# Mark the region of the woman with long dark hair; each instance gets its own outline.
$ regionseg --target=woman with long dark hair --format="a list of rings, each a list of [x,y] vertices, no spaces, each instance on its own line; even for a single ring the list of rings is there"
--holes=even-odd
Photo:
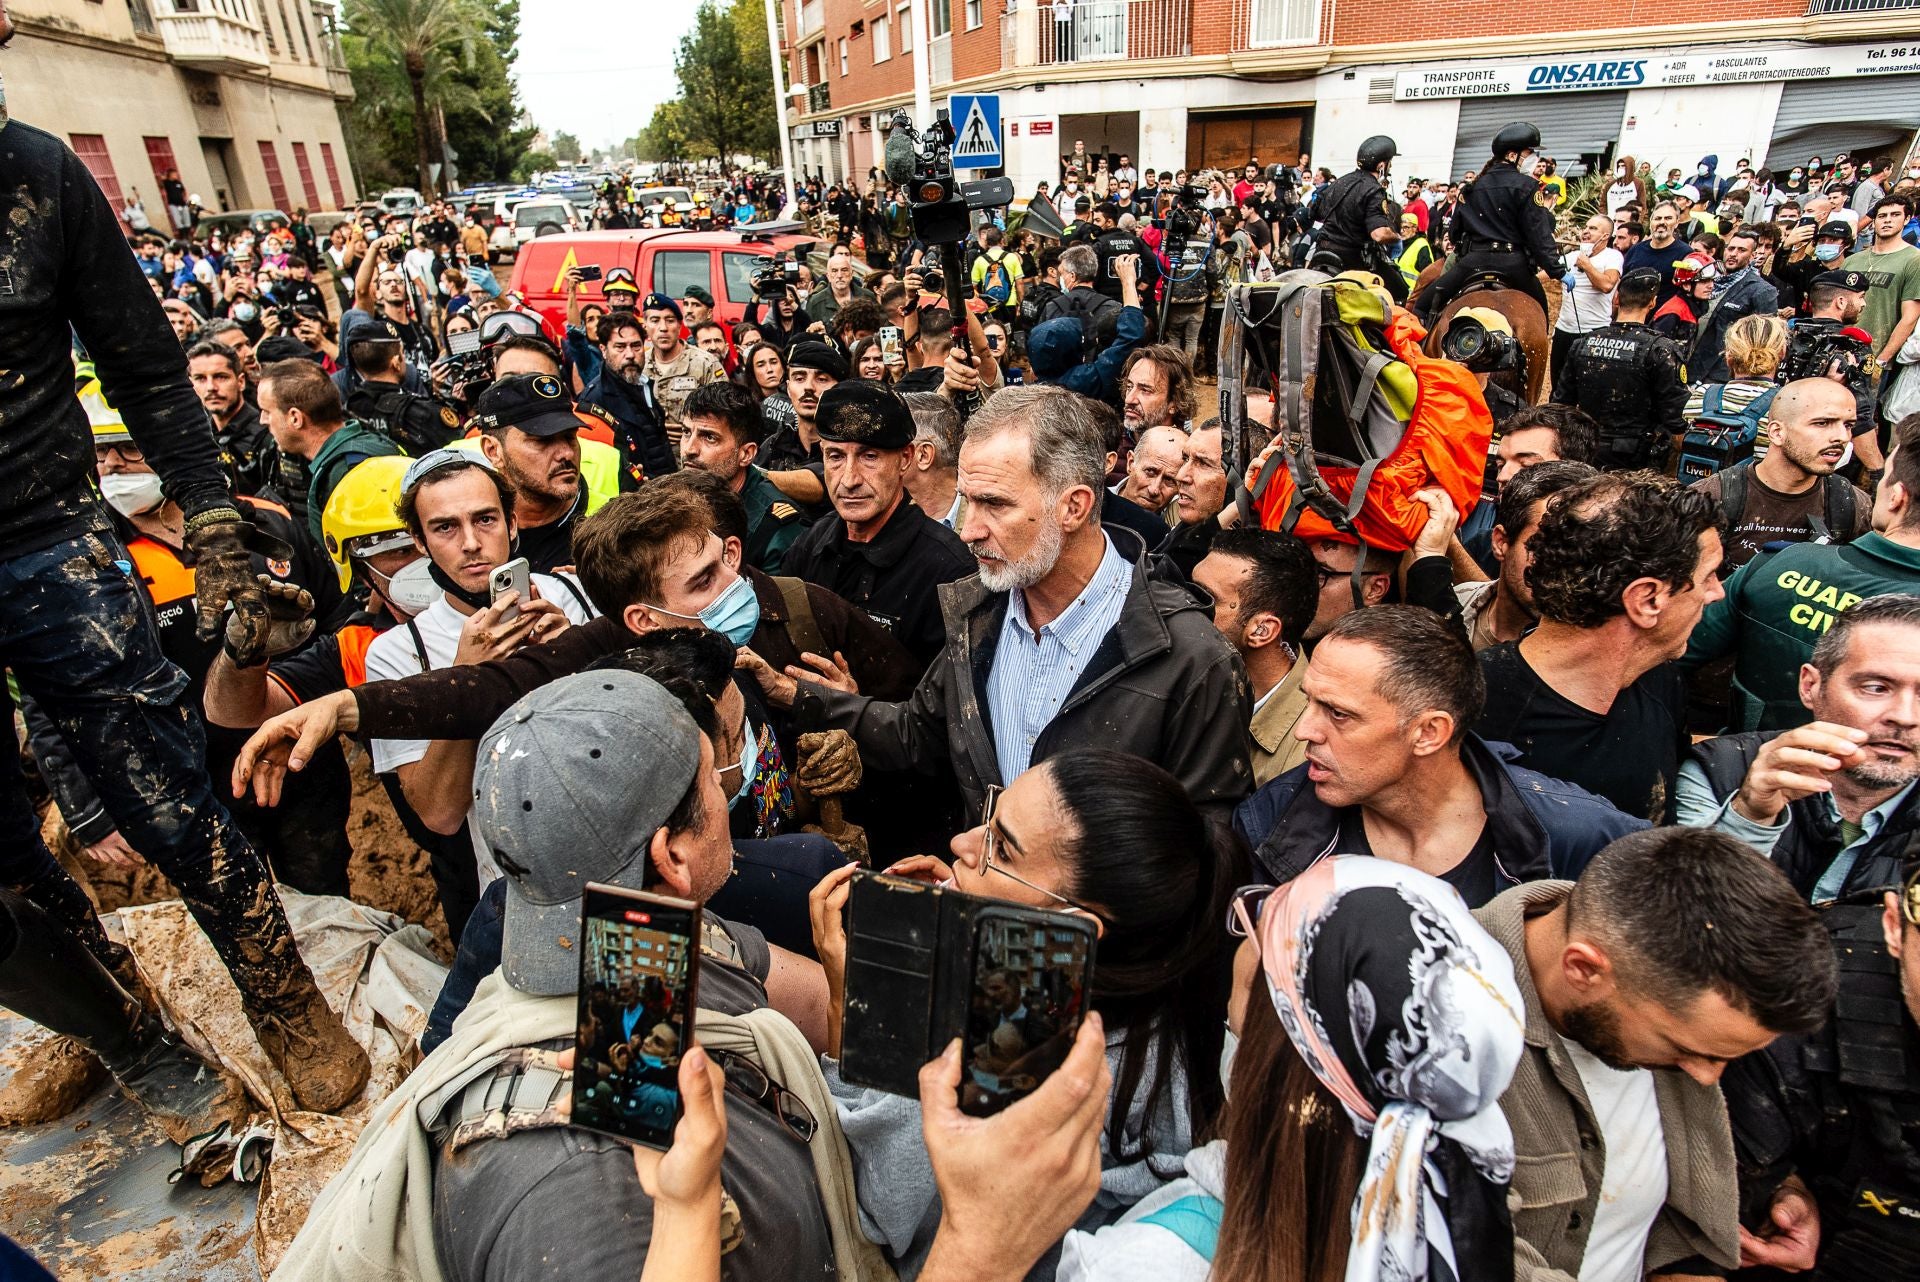
[[[1363,855],[1324,859],[1284,887],[1244,889],[1233,899],[1232,918],[1246,938],[1236,959],[1229,1048],[1221,1064],[1229,1089],[1221,1137],[1186,1156],[1186,1177],[1144,1200],[1110,1228],[1068,1235],[1057,1276],[1060,1282],[1326,1282],[1424,1277],[1434,1282],[1499,1282],[1513,1277],[1514,1239],[1506,1199],[1514,1162],[1514,1138],[1498,1103],[1524,1051],[1524,1008],[1509,954],[1481,927],[1453,888],[1408,866]]]
[[[1214,1124],[1224,1097],[1215,1068],[1223,1043],[1231,941],[1220,928],[1228,898],[1246,866],[1244,849],[1231,834],[1210,824],[1173,775],[1138,756],[1086,749],[1049,757],[989,796],[983,824],[952,838],[950,863],[921,855],[899,862],[888,872],[942,882],[971,895],[1090,916],[1100,930],[1089,1003],[1103,1018],[1114,1079],[1102,1141],[1102,1187],[1081,1223],[1100,1225],[1181,1174],[1182,1157]],[[862,1210],[895,1260],[915,1265],[924,1257],[939,1221],[938,1201],[921,1134],[919,1102],[845,1085],[830,1057],[826,1065],[854,1160]],[[830,1053],[837,1054],[846,944],[840,925],[852,868],[826,877],[813,892],[814,938],[830,987]]]
[[[757,400],[769,436],[780,428],[796,426],[797,417],[786,391],[787,371],[785,358],[780,348],[769,342],[761,341],[748,350],[741,364],[740,379]]]

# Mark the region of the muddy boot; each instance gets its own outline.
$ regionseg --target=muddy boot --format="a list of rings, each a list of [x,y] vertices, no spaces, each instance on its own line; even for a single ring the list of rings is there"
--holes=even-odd
[[[219,912],[189,896],[187,902],[222,957],[241,995],[243,1008],[265,1052],[286,1079],[301,1109],[332,1114],[359,1095],[370,1073],[369,1058],[328,1005],[299,953],[282,905],[257,859],[226,861],[230,876],[212,887]]]
[[[91,953],[35,907],[12,893],[0,890],[0,1004],[67,1036],[95,1053],[125,1090],[152,1114],[176,1143],[242,1123],[248,1112],[245,1095],[231,1078],[206,1064],[164,1030],[157,1016],[130,997]]]

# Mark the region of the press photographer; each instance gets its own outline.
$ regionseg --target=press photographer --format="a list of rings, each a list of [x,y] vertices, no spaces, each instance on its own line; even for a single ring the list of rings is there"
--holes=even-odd
[[[1829,378],[1844,384],[1855,396],[1856,412],[1853,445],[1866,481],[1877,481],[1885,466],[1876,426],[1877,392],[1880,370],[1870,335],[1856,324],[1864,309],[1870,281],[1864,272],[1843,269],[1826,271],[1813,278],[1806,295],[1811,314],[1792,323],[1787,354],[1775,377],[1783,385],[1803,378]]]

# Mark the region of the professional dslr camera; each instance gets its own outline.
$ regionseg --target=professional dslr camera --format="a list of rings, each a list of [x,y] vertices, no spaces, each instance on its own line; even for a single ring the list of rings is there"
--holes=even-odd
[[[1842,326],[1832,321],[1802,319],[1792,326],[1787,354],[1775,377],[1782,384],[1802,379],[1828,377],[1840,373],[1848,386],[1858,394],[1870,385],[1877,372],[1877,363],[1870,335],[1855,326]]]
[[[757,265],[749,278],[756,297],[771,300],[784,298],[790,288],[797,288],[800,279],[798,262],[788,255],[774,255],[755,260]]]

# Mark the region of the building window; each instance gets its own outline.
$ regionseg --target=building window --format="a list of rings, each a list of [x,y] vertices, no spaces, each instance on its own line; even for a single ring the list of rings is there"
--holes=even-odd
[[[297,5],[295,11],[299,19],[302,41],[305,48],[308,61],[317,65],[318,61],[315,52],[306,11]]]
[[[155,182],[155,193],[164,194],[165,175],[170,171],[176,171],[178,167],[169,138],[164,137],[146,136],[143,141]]]
[[[890,34],[890,24],[887,18],[883,17],[875,20],[872,27],[872,44],[873,62],[877,64],[885,62],[891,57]]]
[[[296,141],[292,145],[296,165],[307,200],[307,206],[310,211],[324,208],[320,194],[315,184],[306,144]]]
[[[966,30],[978,29],[983,23],[983,0],[966,0]]]
[[[278,53],[278,48],[268,8],[262,3],[259,9],[259,25],[265,36],[268,48],[270,53]]]
[[[895,27],[898,34],[898,44],[900,52],[907,53],[912,49],[914,26],[912,8],[911,4],[901,4],[898,9]]]
[[[341,182],[332,148],[329,142],[323,142],[319,144],[324,168],[327,174],[333,198],[333,208],[342,208],[346,202],[345,189]]]
[[[70,138],[73,151],[84,163],[117,215],[123,203],[122,195],[104,137],[100,135],[72,134]]]
[[[259,148],[262,164],[267,178],[270,194],[276,209],[285,212],[290,204],[288,193],[274,146],[271,140],[259,140]]]
[[[849,63],[848,40],[840,37],[838,44],[839,75],[844,78],[849,72]]]
[[[1313,43],[1318,37],[1319,0],[1252,0],[1251,43],[1255,48],[1286,44]]]
[[[928,0],[930,19],[931,38],[936,39],[949,35],[951,27],[951,0]]]

